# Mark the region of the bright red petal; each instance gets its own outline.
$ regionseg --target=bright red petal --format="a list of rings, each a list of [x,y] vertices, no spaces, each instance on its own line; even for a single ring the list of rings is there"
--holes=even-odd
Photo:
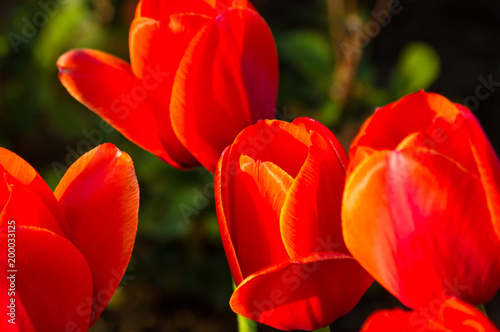
[[[351,256],[335,253],[317,253],[304,258],[272,266],[249,277],[237,287],[230,301],[231,309],[243,316],[279,329],[288,331],[297,329],[311,331],[328,325],[338,318],[351,311],[371,284],[373,280],[359,265]]]
[[[498,329],[478,310],[456,299],[451,299],[444,301],[435,298],[428,307],[422,308],[415,311],[407,311],[400,309],[384,310],[378,311],[371,315],[365,322],[360,332],[398,332],[403,331],[410,332],[431,331],[454,332],[498,332]]]
[[[49,230],[62,237],[68,237],[70,229],[66,229],[67,234],[63,233],[58,221],[49,209],[36,193],[30,190],[30,188],[8,174],[5,174],[0,180],[0,191],[2,192],[3,208],[0,215],[0,228],[6,227],[9,221],[14,220],[18,226],[33,226]],[[67,228],[67,225],[63,216],[63,221]]]
[[[75,162],[68,170],[55,190],[55,194],[65,214],[73,236],[73,243],[82,252],[89,264],[92,274],[94,297],[96,301],[93,308],[93,318],[90,325],[93,325],[110,299],[118,285],[125,271],[131,256],[137,230],[139,198],[139,190],[132,162],[129,156],[110,144],[104,144],[87,153]]]
[[[229,159],[230,147],[228,147],[222,153],[217,165],[214,182],[214,191],[219,231],[226,256],[234,282],[237,284],[241,283],[243,279],[242,273],[235,250],[235,249],[232,239],[231,227],[229,223],[232,217],[229,213],[230,210],[231,212],[230,201],[232,205],[232,199],[234,196],[234,182],[232,178],[239,170],[239,160],[235,157]]]
[[[68,240],[48,231],[33,227],[15,227],[15,262],[7,260],[8,232],[7,228],[0,229],[0,245],[2,252],[0,259],[0,290],[2,294],[0,298],[0,304],[4,311],[4,316],[0,321],[0,330],[5,331],[33,332],[38,331],[87,331],[92,302],[92,287],[90,271],[84,257]],[[15,298],[15,325],[8,323],[7,308],[11,300]],[[6,279],[14,274],[14,279]],[[15,264],[14,269],[8,264]],[[13,290],[16,294],[8,295]],[[13,288],[11,283],[15,279]]]
[[[130,49],[132,69],[135,76],[142,80],[142,85],[147,96],[147,100],[157,124],[160,129],[159,136],[165,149],[176,163],[187,167],[200,165],[178,139],[173,130],[170,118],[170,105],[172,88],[177,69],[184,53],[194,35],[211,20],[205,16],[190,14],[177,14],[170,17],[165,21],[158,21],[147,18],[134,19],[130,31]]]
[[[216,12],[214,9],[214,5],[205,0],[192,0],[188,1],[184,0],[171,0],[167,1],[155,0],[141,0],[136,9],[135,18],[143,17],[150,18],[157,20],[164,20],[168,21],[169,17],[174,14],[185,13],[199,14],[211,17],[216,17]]]
[[[365,122],[360,131],[352,143],[349,152],[351,156],[354,156],[358,146],[366,146],[376,150],[393,149],[410,134],[414,132],[418,132],[428,127],[435,115],[435,111],[430,108],[427,98],[427,93],[420,91],[404,97],[397,101],[380,108]],[[358,160],[351,160],[351,167],[355,167],[358,164],[352,164]]]
[[[347,153],[344,148],[339,141],[331,131],[325,126],[319,122],[313,119],[305,117],[301,117],[295,119],[292,123],[298,126],[305,128],[309,132],[314,131],[321,135],[325,139],[330,143],[330,147],[333,152],[344,169],[347,169],[349,158]]]
[[[329,141],[316,132],[312,130],[310,153],[299,174],[291,187],[283,208],[280,221],[281,225],[281,232],[288,254],[293,258],[304,256],[314,252],[331,251],[348,253],[343,240],[341,225],[341,204],[345,178],[345,169],[330,146]]]
[[[491,220],[498,236],[500,237],[500,195],[499,191],[500,185],[500,163],[496,154],[480,125],[474,115],[469,110],[462,106],[458,105],[463,115],[464,120],[464,124],[468,131],[471,143],[471,148],[472,152],[480,178],[483,184],[486,195],[486,200],[491,213]]]
[[[270,265],[285,261],[289,258],[281,241],[279,220],[280,212],[288,190],[293,180],[289,175],[277,166],[270,162],[256,162],[248,156],[240,156],[239,161],[240,170],[234,177],[228,204],[225,208],[228,219],[228,225],[223,228],[229,229],[230,239],[235,251],[241,270],[243,278]]]
[[[12,152],[6,149],[0,147],[0,169],[1,181],[4,182],[4,177],[2,174],[5,172],[20,182],[25,189],[24,189],[39,197],[36,201],[40,200],[43,205],[45,205],[55,219],[56,219],[59,226],[65,236],[69,236],[69,229],[64,216],[57,201],[48,185],[33,168],[33,167],[20,157]],[[6,197],[1,201],[3,207],[7,201]],[[20,210],[31,210],[25,208],[26,204]],[[56,228],[51,230],[58,233]],[[11,189],[9,189],[8,197],[10,195]],[[22,199],[18,202],[22,202]]]
[[[480,180],[448,158],[424,149],[414,149],[392,152],[384,151],[373,155],[348,175],[344,198],[342,216],[345,242],[351,253],[370,274],[408,307],[417,307],[442,296],[455,296],[474,304],[488,302],[500,286],[500,243],[493,229]]]
[[[177,73],[172,93],[171,116],[173,128],[180,140],[208,170],[214,171],[218,159],[221,153],[234,139],[241,130],[261,119],[273,118],[276,100],[278,77],[278,64],[276,50],[272,35],[264,20],[256,13],[249,9],[230,9],[225,11],[212,22],[204,33],[199,33],[193,40],[188,48]]]
[[[285,171],[294,178],[297,176],[308,155],[311,140],[309,132],[302,127],[287,122],[276,120],[265,120],[244,129],[236,138],[231,148],[231,154],[244,154],[249,156],[255,160],[269,161],[275,164]]]
[[[67,52],[58,59],[57,64],[59,71],[59,79],[73,97],[97,114],[119,131],[126,137],[144,149],[156,155],[176,167],[182,168],[182,166],[175,162],[164,149],[159,138],[159,129],[150,107],[146,101],[147,90],[143,82],[134,77],[129,64],[120,59],[106,53],[94,50],[83,49]]]

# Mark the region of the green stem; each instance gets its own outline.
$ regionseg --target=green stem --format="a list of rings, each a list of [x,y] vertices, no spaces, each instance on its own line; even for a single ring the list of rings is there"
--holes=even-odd
[[[329,326],[326,326],[326,327],[315,330],[314,332],[330,332],[330,330]]]
[[[253,321],[242,316],[238,314],[237,315],[238,327],[238,331],[241,332],[257,332],[257,324]]]
[[[477,306],[475,307],[480,311],[486,316],[488,317],[484,304],[480,304]]]

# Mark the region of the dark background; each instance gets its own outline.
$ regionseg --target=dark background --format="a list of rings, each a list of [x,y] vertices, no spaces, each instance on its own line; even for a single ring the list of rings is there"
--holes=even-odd
[[[213,199],[210,193],[212,176],[202,169],[186,172],[177,171],[131,143],[115,130],[103,130],[101,120],[70,96],[57,79],[56,59],[65,51],[81,47],[97,48],[128,60],[128,31],[137,0],[91,0],[41,1],[55,3],[57,11],[47,16],[47,22],[15,49],[7,36],[21,35],[25,20],[31,21],[37,13],[44,10],[38,1],[0,0],[0,145],[14,151],[33,165],[53,188],[57,185],[62,169],[96,144],[111,142],[133,157],[141,189],[140,225],[133,256],[121,287],[92,331],[236,331],[236,320],[227,303],[232,292],[230,275],[219,237]],[[371,10],[379,13],[388,6],[386,1],[331,1],[329,5],[345,2],[347,12],[329,21],[327,0],[255,0],[254,5],[272,28],[278,48],[281,75],[278,108],[285,120],[295,116],[310,116],[327,124],[347,147],[364,120],[374,109],[421,88],[443,94],[454,102],[465,103],[474,110],[496,150],[500,148],[500,93],[494,85],[488,90],[481,86],[484,79],[500,83],[500,2],[491,0],[459,1],[400,1],[399,11],[380,24],[378,33],[366,32],[367,23],[372,19]],[[396,306],[400,303],[380,287],[375,284],[353,311],[333,324],[332,331],[358,331],[365,318],[374,310]],[[360,60],[346,61],[339,52],[339,42],[343,38],[360,38],[364,40]],[[500,301],[498,297],[485,307],[493,321],[500,326]],[[199,207],[188,219],[181,212],[182,206]],[[343,69],[352,74],[348,78],[337,76]],[[359,37],[359,31],[365,32],[369,39]],[[489,97],[478,97],[477,90],[482,94],[489,93]],[[258,331],[273,331],[262,325]]]

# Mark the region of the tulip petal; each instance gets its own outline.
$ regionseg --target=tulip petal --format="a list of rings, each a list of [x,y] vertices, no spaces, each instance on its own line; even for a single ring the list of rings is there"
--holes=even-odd
[[[129,64],[118,58],[96,50],[82,49],[67,52],[58,59],[57,64],[59,71],[59,79],[73,97],[97,114],[119,131],[127,138],[146,150],[156,155],[176,167],[183,167],[173,160],[164,149],[158,135],[159,131],[155,119],[149,106],[146,102],[144,93],[146,89],[144,83],[134,77]]]
[[[66,237],[69,235],[69,229],[64,216],[54,195],[47,184],[30,164],[14,153],[6,149],[0,147],[0,176],[5,171],[12,177],[18,181],[24,186],[26,186],[26,190],[30,191],[37,196],[50,211],[53,216],[57,221],[61,230]],[[57,233],[56,229],[51,230]],[[8,194],[10,196],[11,189]]]
[[[249,156],[255,160],[270,161],[282,169],[286,169],[288,174],[294,178],[297,176],[309,153],[308,148],[311,143],[310,135],[307,130],[299,126],[279,120],[267,120],[261,121],[254,125],[244,129],[236,138],[231,149],[231,154],[244,154]],[[289,153],[293,150],[293,154]]]
[[[15,298],[16,310],[15,325],[7,322],[8,316],[0,320],[0,330],[7,331],[33,332],[38,331],[87,331],[92,302],[92,287],[89,267],[81,253],[67,240],[49,231],[33,227],[16,227],[15,232],[15,272],[10,268],[11,261],[7,261],[7,254],[0,256],[0,289],[2,293],[0,304],[6,310],[11,298]],[[0,231],[0,247],[7,249],[7,229],[3,227]],[[6,279],[14,274],[15,296],[7,296],[13,279]]]
[[[478,310],[456,299],[451,299],[444,301],[435,298],[428,308],[421,308],[415,311],[407,311],[400,309],[384,310],[378,311],[371,315],[365,322],[360,332],[376,332],[380,331],[391,332],[398,332],[402,331],[411,332],[428,331],[459,332],[498,332],[498,329]]]
[[[187,167],[200,165],[178,139],[173,130],[170,118],[170,105],[172,88],[176,71],[184,53],[191,40],[200,29],[209,22],[209,17],[191,14],[177,14],[171,16],[168,21],[158,21],[148,18],[134,19],[130,29],[130,50],[132,69],[135,76],[142,80],[142,85],[147,96],[147,100],[157,124],[161,128],[159,135],[163,146],[173,160],[178,164]]]
[[[279,329],[288,331],[297,329],[310,331],[329,325],[336,319],[351,311],[371,284],[373,280],[352,257],[338,253],[316,253],[301,259],[282,263],[257,272],[246,279],[237,288],[231,298],[230,303],[232,309],[237,313],[243,316]]]
[[[444,156],[429,150],[416,148],[411,150],[377,152],[358,166],[348,177],[344,197],[342,214],[344,239],[350,252],[371,275],[408,307],[424,305],[434,298],[456,296],[473,304],[486,303],[499,288],[500,260],[498,256],[500,244],[491,224],[481,183],[477,176],[468,172],[458,164]]]
[[[470,121],[465,118],[463,112],[460,112],[458,108],[446,98],[440,95],[429,93],[425,95],[428,103],[428,108],[435,112],[435,115],[429,124],[418,131],[411,133],[403,140],[398,145],[397,149],[416,147],[421,147],[434,150],[449,157],[474,174],[478,174],[477,168],[470,147],[471,143],[466,123]]]
[[[241,268],[239,264],[232,238],[232,233],[230,230],[231,227],[229,223],[231,216],[229,213],[230,209],[229,200],[234,198],[234,181],[230,180],[236,173],[240,171],[239,162],[236,158],[229,159],[230,151],[231,147],[227,147],[222,153],[217,165],[217,169],[215,173],[214,184],[214,191],[219,231],[230,270],[234,281],[236,285],[240,284],[243,279]]]
[[[500,238],[500,195],[499,191],[500,185],[500,163],[496,154],[479,123],[471,111],[461,105],[457,105],[462,112],[464,119],[465,126],[469,132],[471,143],[471,150],[474,157],[479,175],[483,184],[489,209],[491,213],[491,220],[497,234]]]
[[[314,252],[334,251],[348,254],[342,235],[341,220],[341,204],[344,185],[345,171],[332,150],[329,142],[316,132],[312,130],[310,153],[299,174],[291,187],[283,207],[280,220],[282,238],[288,253],[292,259],[310,254]]]
[[[216,17],[216,12],[214,9],[214,4],[212,4],[208,1],[202,0],[192,0],[188,1],[182,0],[171,0],[167,1],[149,0],[141,0],[136,9],[135,18],[145,17],[157,20],[168,20],[171,15],[182,13],[189,13],[205,15],[211,17]]]
[[[427,128],[435,115],[435,111],[430,108],[426,93],[423,90],[404,97],[397,101],[377,109],[374,114],[365,122],[356,138],[352,142],[349,155],[354,155],[358,146],[368,146],[376,150],[393,149],[409,134],[415,132],[419,132],[423,128]]]
[[[207,30],[194,37],[181,62],[175,80],[172,94],[171,115],[173,128],[180,140],[192,153],[199,162],[210,171],[214,171],[221,152],[231,143],[241,130],[260,119],[273,118],[276,100],[278,79],[278,66],[276,50],[272,35],[265,21],[251,9],[227,9],[207,26]]]
[[[131,256],[137,230],[139,198],[139,190],[132,162],[129,156],[110,144],[104,144],[85,154],[70,167],[55,190],[55,194],[65,214],[73,236],[73,242],[85,257],[92,271],[94,302],[91,326],[96,321],[117,287],[125,271]]]
[[[0,215],[0,228],[7,227],[7,221],[15,220],[17,226],[33,226],[49,230],[60,236],[64,237],[68,236],[62,232],[62,231],[59,223],[45,203],[36,193],[30,190],[29,186],[25,185],[9,174],[4,174],[3,178],[0,178],[0,185],[2,194],[3,208]],[[67,225],[65,220],[63,216],[63,222]],[[0,165],[0,175],[2,169]],[[70,234],[67,228],[68,235]]]
[[[280,237],[279,215],[288,190],[293,180],[289,175],[277,166],[270,162],[255,162],[252,158],[242,155],[239,161],[241,171],[234,178],[233,197],[229,197],[231,210],[227,212],[230,216],[230,220],[237,220],[238,222],[228,226],[235,252],[239,262],[243,278],[272,264],[285,261],[289,258],[281,241],[277,241]]]
[[[305,128],[309,132],[314,131],[320,134],[324,138],[328,140],[330,147],[336,156],[338,161],[342,166],[344,170],[348,168],[349,158],[347,152],[339,141],[331,131],[325,126],[319,122],[313,119],[306,117],[301,117],[295,119],[292,123],[295,125]]]

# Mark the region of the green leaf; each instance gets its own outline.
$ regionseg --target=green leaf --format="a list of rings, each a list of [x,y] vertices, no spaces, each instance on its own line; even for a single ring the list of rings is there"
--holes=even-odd
[[[421,89],[428,89],[437,78],[440,72],[440,59],[438,54],[432,47],[427,44],[419,42],[415,42],[409,44],[403,49],[399,58],[396,71],[392,75],[390,83],[391,90],[398,96],[406,95]]]
[[[317,32],[308,30],[298,30],[286,34],[282,36],[277,40],[278,52],[282,60],[285,61],[308,80],[322,80],[326,77],[329,78],[333,65],[333,58],[329,41],[327,37]]]

